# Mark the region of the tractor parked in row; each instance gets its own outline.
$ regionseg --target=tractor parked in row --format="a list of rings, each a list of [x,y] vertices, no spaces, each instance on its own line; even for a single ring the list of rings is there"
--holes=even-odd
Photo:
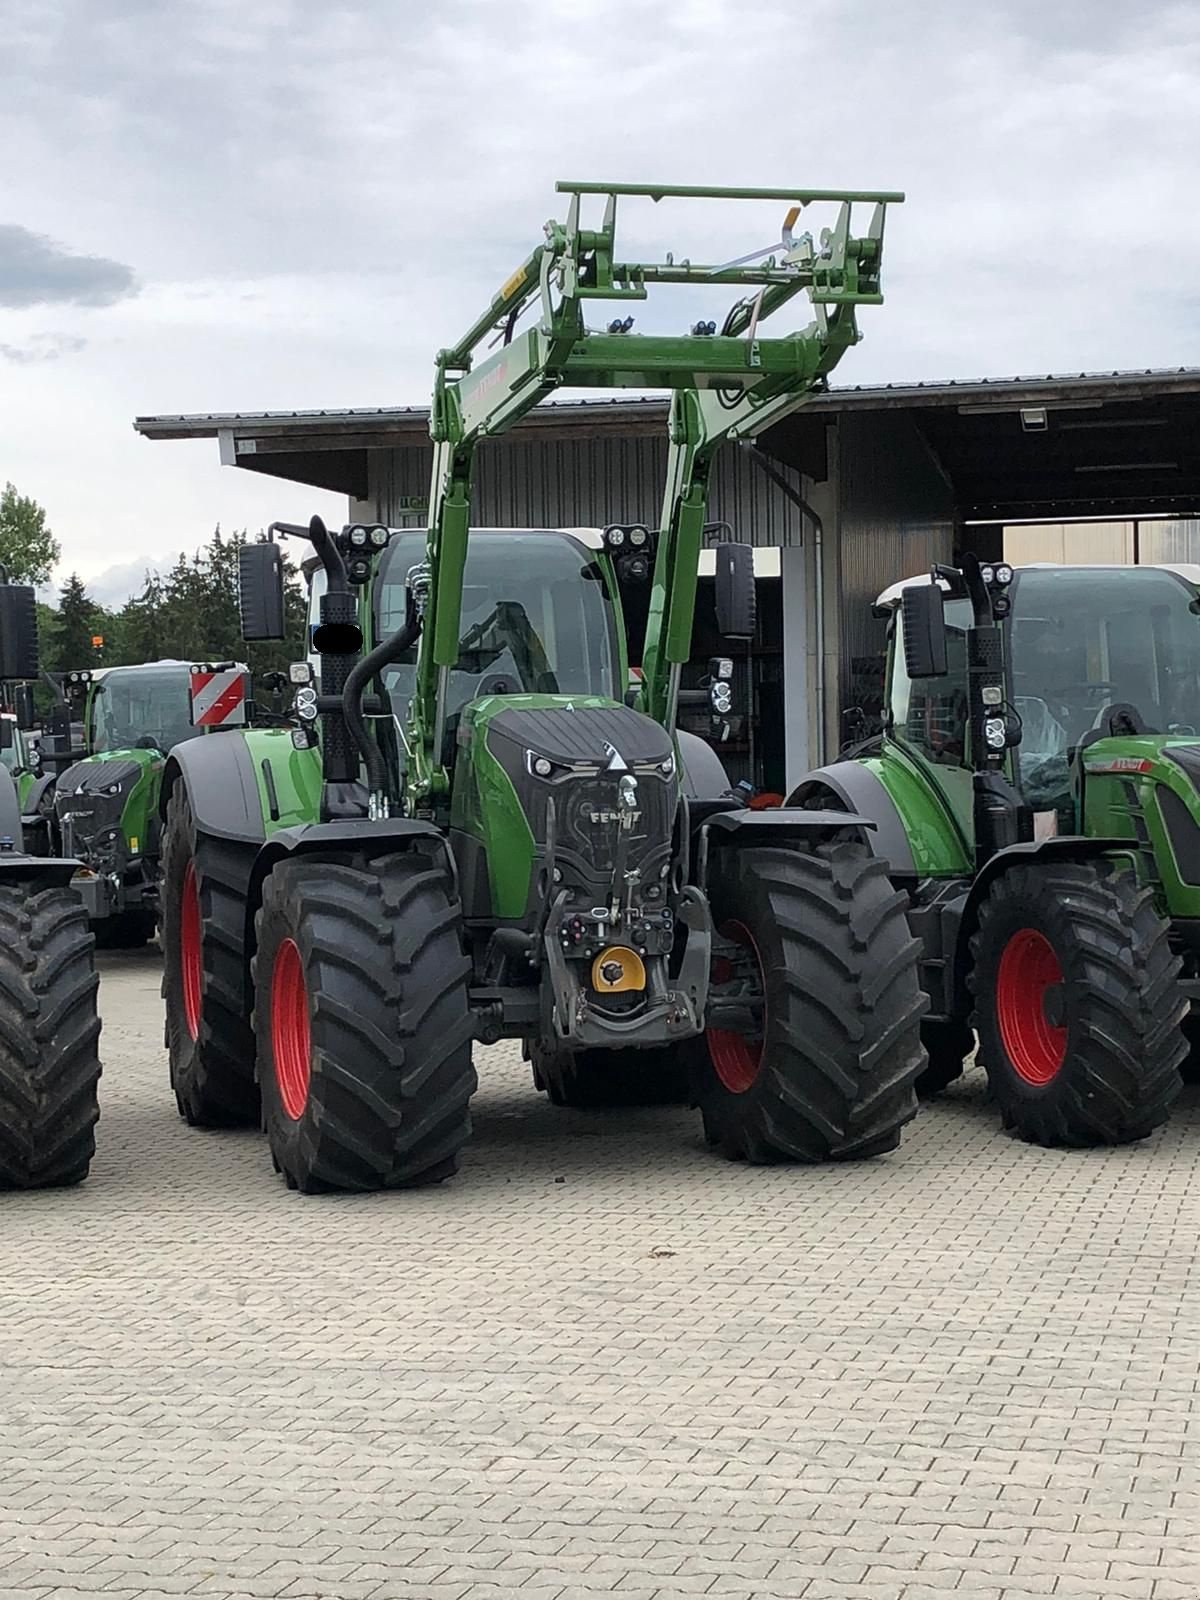
[[[878,750],[810,774],[789,802],[825,810],[838,805],[875,821],[871,846],[911,901],[910,922],[922,945],[922,982],[931,1004],[923,1029],[930,1062],[919,1087],[934,1093],[957,1079],[974,1044],[1006,1126],[1042,1144],[1118,1144],[1143,1137],[1165,1121],[1179,1088],[1190,1010],[1200,998],[1200,567],[1011,567],[964,557],[960,564],[890,588],[877,603],[889,626],[885,725]]]
[[[144,944],[156,931],[160,837],[159,793],[168,752],[176,745],[199,737],[211,728],[244,724],[247,693],[246,668],[236,663],[211,664],[164,660],[145,664],[68,672],[62,684],[68,704],[82,715],[84,757],[59,772],[54,790],[52,838],[57,851],[80,861],[72,885],[84,901],[97,940],[107,947],[131,948]]]
[[[68,885],[78,863],[26,853],[16,781],[5,763],[0,763],[0,1188],[31,1189],[76,1184],[87,1175],[94,1150],[94,1128],[98,1117],[99,1033],[94,945],[82,904]],[[15,681],[38,676],[34,589],[0,582],[0,681]]]
[[[708,536],[707,481],[720,443],[754,434],[804,399],[857,339],[856,306],[879,303],[884,211],[893,196],[564,184],[569,207],[456,346],[439,354],[431,426],[435,447],[427,534],[358,523],[331,535],[321,521],[273,531],[310,540],[315,554],[313,662],[295,663],[297,728],[247,731],[177,746],[163,776],[163,932],[170,1075],[179,1110],[193,1124],[264,1120],[275,1167],[299,1190],[399,1188],[452,1174],[469,1133],[475,1044],[521,1039],[538,1081],[559,1098],[582,1098],[586,1083],[650,1079],[668,1054],[688,1060],[708,1139],[728,1155],[753,1161],[842,1159],[893,1150],[915,1108],[923,1000],[902,896],[864,842],[861,818],[798,808],[758,811],[739,805],[712,749],[677,730],[682,668],[690,657],[699,557]],[[477,444],[510,428],[559,385],[671,389],[669,466],[659,529],[619,518],[605,528],[472,531],[471,476]],[[622,261],[614,236],[620,197],[675,195],[782,200],[791,206],[778,245],[727,265]],[[634,333],[625,314],[594,331],[584,316],[604,302],[640,302],[661,283],[743,291],[726,317],[679,334]],[[243,628],[248,640],[282,635],[281,548],[272,541],[242,551]],[[718,619],[728,638],[755,631],[752,549],[724,536],[716,546]],[[632,690],[620,587],[640,577],[652,586],[640,684]],[[814,322],[783,337],[763,324],[799,293],[812,299]],[[819,238],[792,232],[801,208],[832,199],[840,209]],[[713,713],[730,713],[729,664],[713,660]],[[852,205],[872,205],[868,228],[851,233]],[[595,227],[581,217],[593,194],[605,201]]]

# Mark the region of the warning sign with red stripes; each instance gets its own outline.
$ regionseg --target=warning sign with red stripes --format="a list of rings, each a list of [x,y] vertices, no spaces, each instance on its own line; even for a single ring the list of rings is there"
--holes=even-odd
[[[211,728],[243,725],[246,720],[247,674],[241,666],[216,670],[202,668],[193,670],[190,681],[192,720],[193,726]]]

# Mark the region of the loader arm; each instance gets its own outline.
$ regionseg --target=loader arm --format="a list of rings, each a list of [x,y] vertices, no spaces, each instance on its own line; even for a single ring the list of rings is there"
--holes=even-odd
[[[758,432],[803,400],[856,339],[855,306],[881,303],[880,275],[885,207],[904,198],[899,193],[558,183],[557,190],[569,196],[566,223],[547,222],[544,241],[513,273],[457,345],[438,354],[430,425],[434,446],[427,547],[429,573],[408,739],[411,758],[405,779],[407,809],[423,816],[443,811],[451,782],[443,758],[448,676],[458,658],[463,575],[469,534],[473,459],[479,440],[504,433],[560,386],[672,390],[670,459],[654,578],[643,707],[669,722],[672,679],[688,656],[709,471],[719,444]],[[789,205],[778,242],[728,263],[700,264],[668,254],[658,262],[622,262],[616,255],[616,203],[620,197],[779,200]],[[641,302],[650,285],[734,286],[746,291],[721,324],[697,324],[686,334],[631,333],[632,317],[613,318],[602,332],[587,327],[584,312],[588,301]],[[764,321],[802,291],[814,305],[815,322],[799,333],[773,337],[759,331]],[[818,235],[792,233],[803,208],[823,201],[838,204],[837,221]],[[860,238],[851,234],[852,207],[859,201],[874,206],[870,226]],[[580,217],[585,198],[604,196],[601,225],[585,228]],[[500,347],[477,360],[485,342]]]

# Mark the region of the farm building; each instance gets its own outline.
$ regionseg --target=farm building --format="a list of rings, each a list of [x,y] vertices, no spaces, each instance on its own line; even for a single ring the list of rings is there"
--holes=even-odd
[[[837,388],[815,395],[749,447],[729,447],[718,460],[710,510],[758,548],[760,631],[738,672],[754,697],[744,736],[728,748],[731,769],[778,791],[836,750],[848,729],[878,712],[885,639],[870,603],[883,587],[967,548],[991,560],[1200,561],[1200,369]],[[666,402],[657,397],[548,403],[479,452],[475,506],[480,526],[599,526],[615,521],[657,524],[666,458]],[[399,527],[424,524],[432,456],[425,408],[387,409],[140,417],[134,427],[149,439],[214,438],[225,464],[346,494],[350,517]],[[696,633],[696,672],[716,648],[710,584],[702,586]]]

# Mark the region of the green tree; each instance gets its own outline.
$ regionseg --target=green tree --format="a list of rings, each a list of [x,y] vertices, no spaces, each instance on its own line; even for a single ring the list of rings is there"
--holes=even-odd
[[[103,658],[92,645],[93,635],[103,634],[107,615],[88,594],[85,586],[77,574],[71,573],[61,591],[56,615],[50,627],[46,653],[49,670],[68,671],[98,664]]]
[[[0,496],[0,563],[7,567],[10,581],[40,585],[47,583],[61,554],[60,544],[46,524],[46,511],[33,498],[20,495],[12,483],[7,482]]]

